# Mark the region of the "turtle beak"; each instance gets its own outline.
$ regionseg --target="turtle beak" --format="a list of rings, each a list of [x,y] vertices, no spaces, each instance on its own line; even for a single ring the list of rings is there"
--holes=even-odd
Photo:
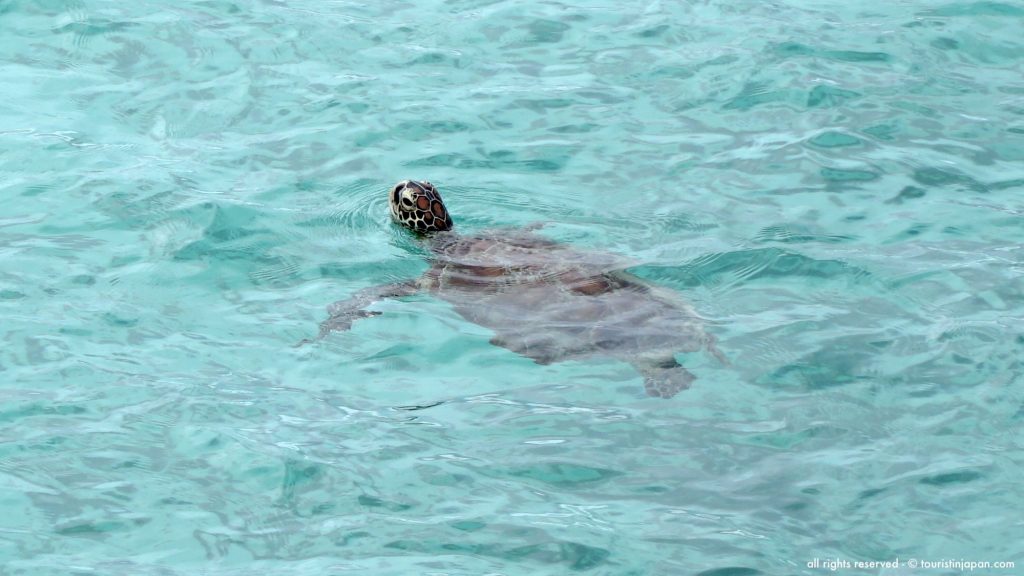
[[[408,180],[404,180],[399,182],[393,187],[391,195],[390,202],[392,206],[398,206],[400,202],[401,198],[401,191],[407,186],[410,181]]]

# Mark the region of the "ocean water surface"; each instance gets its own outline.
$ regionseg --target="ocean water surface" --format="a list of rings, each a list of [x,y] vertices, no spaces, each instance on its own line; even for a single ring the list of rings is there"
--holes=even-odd
[[[0,1],[0,575],[562,574],[739,576],[836,573],[949,575],[967,573],[954,566],[914,569],[907,561],[1016,562],[1016,568],[978,569],[975,574],[1017,574],[1024,562],[1024,219],[1024,4],[1018,1],[717,1],[381,0]],[[404,177],[437,183],[461,231],[542,223],[547,238],[630,258],[634,274],[678,292],[706,317],[730,366],[698,353],[679,357],[698,380],[669,401],[649,397],[629,364],[602,358],[540,365],[488,342],[495,333],[462,319],[448,302],[426,295],[378,303],[381,314],[305,347],[331,303],[369,286],[414,277],[428,268],[421,245],[389,222],[385,193]],[[828,568],[830,561],[894,561],[899,567]]]

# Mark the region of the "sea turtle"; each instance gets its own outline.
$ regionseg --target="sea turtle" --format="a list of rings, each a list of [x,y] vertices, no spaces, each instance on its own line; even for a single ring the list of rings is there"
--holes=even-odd
[[[387,192],[393,220],[420,234],[431,254],[431,268],[418,279],[367,288],[328,307],[329,318],[321,324],[320,338],[335,330],[348,330],[356,319],[380,314],[365,308],[376,301],[427,292],[451,303],[461,317],[496,332],[490,342],[543,364],[604,354],[630,363],[642,374],[647,395],[668,399],[689,386],[695,377],[676,361],[674,353],[705,349],[723,363],[727,362],[695,311],[672,291],[650,285],[624,270],[624,260],[609,255],[578,250],[531,232],[535,228],[493,230],[464,236],[452,231],[453,221],[436,188],[427,181],[403,180]]]

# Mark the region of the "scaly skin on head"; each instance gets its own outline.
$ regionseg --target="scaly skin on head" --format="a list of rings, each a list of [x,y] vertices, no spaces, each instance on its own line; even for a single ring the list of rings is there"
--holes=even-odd
[[[433,185],[426,181],[404,180],[395,185],[389,193],[389,204],[392,217],[394,221],[416,232],[422,233],[451,230],[453,226],[453,222],[437,190]]]

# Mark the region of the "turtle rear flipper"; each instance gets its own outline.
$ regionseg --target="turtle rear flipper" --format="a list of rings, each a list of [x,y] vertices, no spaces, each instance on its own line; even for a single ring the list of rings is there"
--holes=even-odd
[[[649,396],[667,399],[672,397],[681,391],[688,389],[696,377],[682,366],[674,358],[654,359],[637,359],[631,362],[644,378],[645,391]]]

